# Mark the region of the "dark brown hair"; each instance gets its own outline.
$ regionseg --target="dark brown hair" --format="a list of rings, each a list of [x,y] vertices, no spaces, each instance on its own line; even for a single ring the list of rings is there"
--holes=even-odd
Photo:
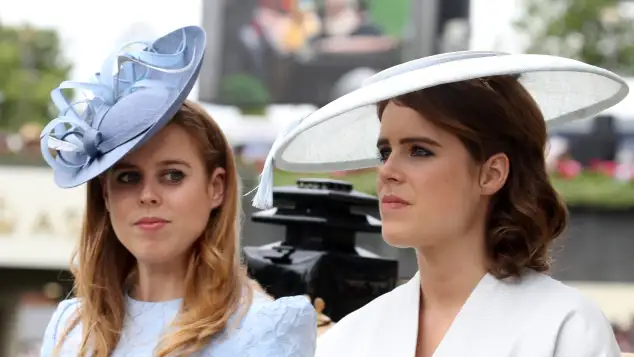
[[[568,214],[565,204],[551,184],[545,166],[545,150],[548,136],[545,122],[540,109],[526,89],[513,76],[496,76],[487,78],[440,85],[404,95],[390,100],[397,104],[413,109],[437,126],[456,135],[465,146],[474,160],[482,163],[497,152],[506,154],[510,162],[510,171],[505,185],[491,200],[487,225],[486,246],[490,264],[489,272],[499,278],[518,276],[527,268],[540,272],[548,271],[551,263],[550,254],[551,243],[563,232],[567,224]],[[380,118],[389,100],[378,104],[378,114]]]

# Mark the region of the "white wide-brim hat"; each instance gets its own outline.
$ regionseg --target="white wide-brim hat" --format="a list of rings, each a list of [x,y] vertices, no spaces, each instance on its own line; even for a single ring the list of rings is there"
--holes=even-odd
[[[386,69],[369,78],[360,88],[333,101],[304,118],[295,122],[277,138],[267,160],[253,204],[256,208],[271,208],[274,166],[287,171],[298,172],[328,172],[373,167],[379,163],[376,146],[380,125],[375,103],[408,93],[443,84],[499,75],[519,75],[518,80],[532,96],[540,108],[548,125],[590,117],[618,103],[627,96],[629,89],[625,81],[617,75],[607,70],[575,60],[554,56],[530,54],[511,54],[495,52],[462,51],[431,56],[411,61]]]

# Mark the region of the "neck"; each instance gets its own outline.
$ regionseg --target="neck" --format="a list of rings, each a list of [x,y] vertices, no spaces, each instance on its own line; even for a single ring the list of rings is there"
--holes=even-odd
[[[426,247],[417,249],[417,256],[420,273],[421,283],[424,287],[421,301],[426,309],[430,308],[451,309],[460,308],[466,301],[472,292],[487,272],[487,260],[484,241],[484,234],[481,230],[478,234],[467,234],[458,239],[443,242],[442,246]]]
[[[180,263],[155,265],[138,262],[137,280],[130,293],[131,297],[139,301],[156,302],[174,300],[183,297],[185,286],[186,264]]]

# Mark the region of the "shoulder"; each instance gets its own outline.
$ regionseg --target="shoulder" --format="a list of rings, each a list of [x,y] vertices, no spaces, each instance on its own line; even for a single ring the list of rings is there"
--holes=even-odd
[[[565,324],[572,319],[577,320],[583,320],[590,324],[597,326],[606,327],[611,330],[611,326],[598,304],[576,289],[561,282],[545,274],[535,273],[532,272],[527,274],[520,280],[519,284],[515,283],[508,283],[516,286],[511,289],[507,290],[507,293],[512,291],[513,300],[515,305],[520,308],[526,308],[536,312],[540,312],[539,316],[550,316],[557,319],[561,324]]]
[[[393,290],[376,298],[359,309],[354,311],[343,318],[319,337],[315,357],[345,356],[348,352],[348,348],[357,348],[353,346],[366,345],[368,337],[376,333],[376,329],[379,328],[394,309],[394,306],[399,306],[399,302],[405,302],[410,298],[418,296],[412,296],[410,289],[412,281],[397,287]]]
[[[534,305],[552,310],[561,311],[565,316],[572,315],[579,315],[591,319],[602,321],[607,321],[603,313],[598,304],[576,289],[561,282],[545,274],[531,272],[524,276],[516,290],[516,295],[539,299],[532,302]],[[539,304],[534,303],[539,300]]]
[[[78,299],[74,298],[65,300],[59,303],[48,324],[45,333],[42,344],[41,355],[42,357],[46,357],[50,356],[58,343],[61,337],[78,311],[79,305]]]
[[[566,314],[564,319],[558,336],[555,356],[559,356],[600,357],[613,357],[620,356],[620,350],[617,342],[610,322],[596,302],[591,300],[572,287],[565,286],[569,291],[565,294],[569,299],[567,305]]]
[[[298,328],[308,328],[311,332],[316,329],[317,315],[309,299],[304,296],[298,296],[284,297],[274,300],[263,294],[255,292],[252,303],[244,319],[243,325],[247,327],[262,328],[266,327],[284,330],[290,330]]]
[[[586,296],[578,290],[548,276],[537,273],[528,275],[519,290],[527,297],[518,301],[522,304],[531,304],[535,306],[530,310],[536,310],[534,316],[541,316],[540,321],[534,321],[533,325],[544,330],[551,330],[556,335],[555,350],[554,356],[605,357],[620,356],[620,351],[610,323],[597,303]],[[552,326],[546,326],[547,322]]]
[[[285,297],[273,300],[256,291],[248,311],[242,320],[238,329],[237,338],[238,348],[242,356],[283,357],[312,357],[314,353],[317,333],[317,315],[308,298],[301,296]]]

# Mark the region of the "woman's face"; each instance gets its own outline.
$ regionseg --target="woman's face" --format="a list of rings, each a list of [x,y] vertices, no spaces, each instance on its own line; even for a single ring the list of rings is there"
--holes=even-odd
[[[184,258],[193,244],[201,235],[205,229],[212,211],[221,205],[224,195],[224,169],[218,168],[209,177],[204,161],[193,137],[178,125],[172,124],[164,128],[139,149],[127,155],[105,175],[103,183],[104,187],[104,197],[114,231],[119,240],[137,259],[139,263],[154,264],[170,263]]]
[[[483,226],[489,197],[501,188],[506,178],[505,167],[509,163],[505,155],[495,155],[484,164],[477,164],[458,137],[438,127],[412,109],[389,102],[382,114],[379,139],[377,144],[383,165],[379,168],[378,189],[384,239],[393,246],[418,248],[434,245],[442,240],[461,237],[479,225]]]

